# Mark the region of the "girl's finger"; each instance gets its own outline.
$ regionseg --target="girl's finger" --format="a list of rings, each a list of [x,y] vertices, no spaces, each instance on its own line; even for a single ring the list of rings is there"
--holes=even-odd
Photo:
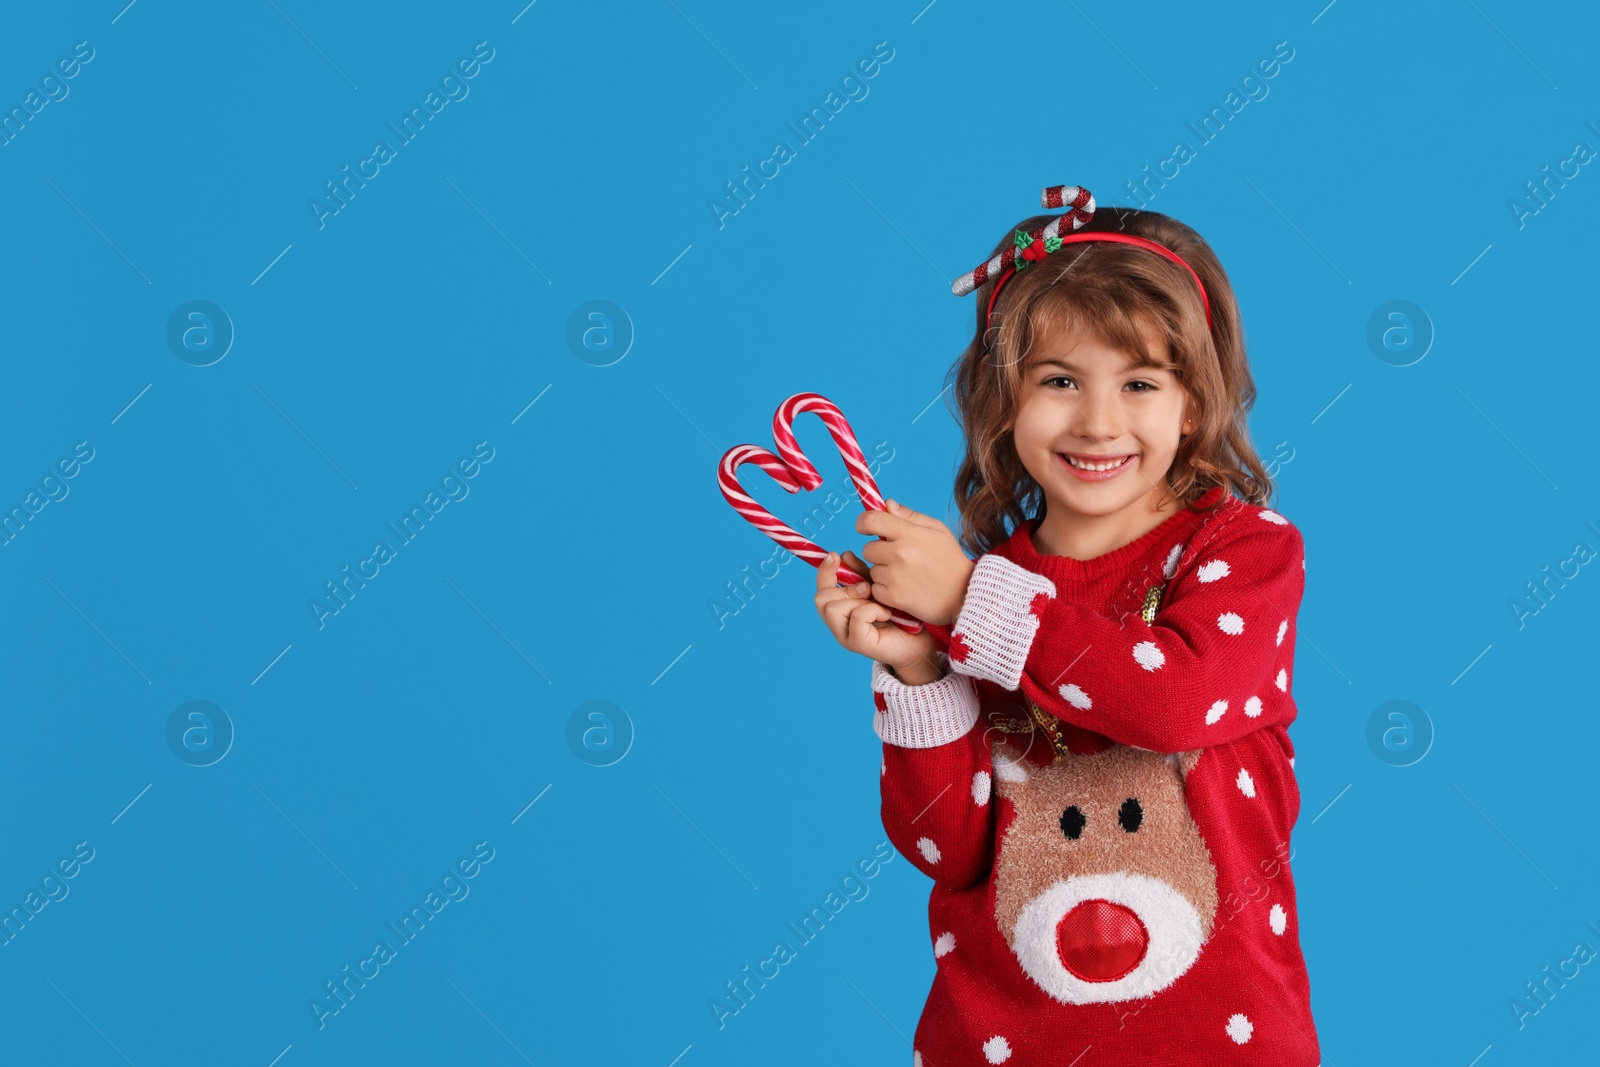
[[[851,626],[865,626],[869,627],[876,622],[888,621],[890,617],[889,611],[885,606],[870,600],[852,602],[848,607],[848,618]]]
[[[845,586],[851,597],[859,599],[864,599],[870,597],[870,567],[852,552],[847,551],[843,554],[842,561],[844,566],[867,580],[862,582],[850,583]]]
[[[827,605],[837,601],[850,599],[850,594],[844,589],[837,586],[837,561],[830,565],[825,559],[818,567],[817,590],[814,596],[814,601],[820,613],[827,619]],[[837,626],[830,624],[830,629],[837,633]]]
[[[842,626],[845,618],[841,600],[835,598],[819,604],[819,612],[826,627],[836,638],[840,637]]]
[[[848,608],[849,613],[846,619],[846,637],[865,647],[873,647],[876,643],[875,639],[869,642],[869,635],[875,636],[876,623],[889,621],[888,609],[874,601],[863,600],[851,603]]]
[[[886,506],[890,513],[902,518],[916,525],[931,528],[945,526],[942,522],[932,517],[923,514],[907,507],[894,500],[886,500]]]
[[[851,619],[854,611],[862,605],[872,603],[867,601],[856,601],[841,597],[825,604],[822,608],[823,619],[831,634],[842,644],[848,645],[851,628]]]
[[[818,566],[817,571],[817,590],[821,592],[835,587],[838,583],[837,575],[838,565],[838,555],[830,552]]]

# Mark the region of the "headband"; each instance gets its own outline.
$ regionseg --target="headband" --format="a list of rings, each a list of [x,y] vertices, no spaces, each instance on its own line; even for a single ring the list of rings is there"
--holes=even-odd
[[[1022,229],[1016,229],[1012,244],[991,259],[952,283],[953,295],[963,296],[977,289],[998,271],[998,277],[991,291],[985,318],[986,328],[1001,288],[1015,274],[1066,244],[1094,241],[1112,241],[1147,249],[1183,267],[1196,282],[1206,313],[1208,328],[1213,324],[1208,296],[1199,276],[1188,263],[1170,249],[1146,238],[1120,233],[1085,233],[1069,232],[1067,236],[1060,236],[1061,223],[1070,221],[1072,232],[1091,221],[1095,208],[1094,199],[1088,190],[1075,186],[1054,186],[1043,189],[1041,201],[1044,208],[1068,207],[1067,211],[1031,233]]]

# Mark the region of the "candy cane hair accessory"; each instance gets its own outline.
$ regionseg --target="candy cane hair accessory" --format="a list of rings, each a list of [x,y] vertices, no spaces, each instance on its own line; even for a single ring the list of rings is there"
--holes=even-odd
[[[1090,221],[1095,211],[1095,203],[1090,191],[1078,186],[1052,186],[1042,190],[1041,203],[1044,208],[1067,207],[1067,211],[1033,232],[1017,229],[1012,243],[987,262],[957,279],[952,285],[953,295],[964,296],[979,288],[991,277],[998,278],[991,291],[985,318],[986,329],[991,320],[994,306],[1002,287],[1013,276],[1066,244],[1094,241],[1110,241],[1145,248],[1185,268],[1197,285],[1206,313],[1208,328],[1213,324],[1208,295],[1199,276],[1187,262],[1165,246],[1142,237],[1120,233],[1074,233]],[[1060,232],[1064,223],[1070,223],[1069,232],[1063,237]]]

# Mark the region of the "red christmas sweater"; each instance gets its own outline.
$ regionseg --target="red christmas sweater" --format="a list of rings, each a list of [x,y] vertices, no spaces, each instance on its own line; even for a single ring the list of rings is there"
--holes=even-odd
[[[943,677],[926,685],[906,686],[882,663],[872,665],[876,731],[883,742],[882,821],[895,848],[932,880],[928,928],[937,970],[915,1036],[916,1067],[1191,1065],[1212,1067],[1320,1067],[1320,1054],[1299,938],[1288,838],[1301,806],[1287,729],[1297,713],[1290,692],[1296,617],[1304,586],[1303,542],[1298,529],[1274,511],[1245,503],[1218,486],[1132,543],[1086,562],[1036,551],[1033,519],[976,562],[959,616],[950,628],[934,627]]]

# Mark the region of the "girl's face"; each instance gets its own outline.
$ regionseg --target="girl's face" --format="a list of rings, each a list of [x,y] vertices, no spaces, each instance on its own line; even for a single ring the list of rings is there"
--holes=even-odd
[[[1198,413],[1189,394],[1169,371],[1136,366],[1130,356],[1095,336],[1047,330],[1024,359],[1018,406],[1013,427],[1015,444],[1022,464],[1043,489],[1047,506],[1045,524],[1055,530],[1065,521],[1122,516],[1113,525],[1134,537],[1143,530],[1134,530],[1162,511],[1171,493],[1165,481],[1183,434],[1193,430]],[[1152,356],[1163,361],[1171,357],[1164,339],[1152,323],[1139,324]],[[1119,464],[1101,473],[1074,467],[1067,457],[1095,466]]]

